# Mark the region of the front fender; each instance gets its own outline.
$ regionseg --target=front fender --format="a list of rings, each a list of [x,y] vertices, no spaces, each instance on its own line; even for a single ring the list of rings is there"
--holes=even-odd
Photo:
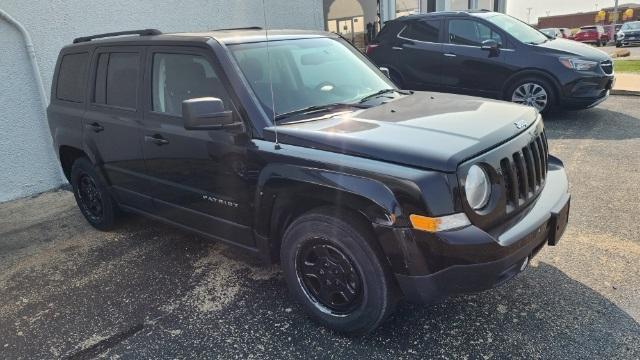
[[[255,202],[257,211],[255,217],[256,230],[259,234],[274,236],[271,232],[272,220],[279,215],[274,213],[274,206],[278,199],[313,199],[326,203],[330,203],[338,206],[350,208],[364,215],[373,223],[384,225],[392,225],[396,219],[402,215],[402,210],[400,205],[391,189],[381,182],[370,178],[324,169],[288,164],[275,163],[267,165],[262,171],[259,177]],[[286,209],[275,209],[277,213]]]

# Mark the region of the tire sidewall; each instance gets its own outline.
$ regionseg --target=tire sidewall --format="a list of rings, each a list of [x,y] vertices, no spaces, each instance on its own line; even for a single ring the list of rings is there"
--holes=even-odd
[[[551,84],[546,80],[539,77],[523,77],[513,82],[511,86],[509,87],[505,96],[505,100],[512,102],[512,97],[515,90],[520,86],[526,83],[534,83],[540,86],[542,86],[547,93],[547,105],[543,110],[539,111],[544,114],[550,112],[556,105],[556,94],[555,90]]]
[[[384,268],[377,254],[361,235],[348,225],[337,219],[331,219],[328,215],[314,215],[305,216],[299,221],[295,221],[285,234],[281,250],[281,261],[287,284],[291,293],[317,321],[326,326],[342,332],[355,333],[361,333],[369,331],[377,326],[384,318],[389,306],[389,287]],[[334,315],[321,310],[307,294],[299,280],[295,266],[298,253],[303,245],[314,238],[320,238],[333,244],[349,257],[360,276],[363,289],[361,305],[351,313],[346,315]]]
[[[87,221],[95,228],[101,230],[108,230],[112,228],[115,218],[115,207],[114,203],[102,177],[98,174],[93,165],[87,158],[80,158],[75,161],[72,167],[70,179],[75,199],[81,212]],[[86,211],[82,205],[79,193],[78,183],[81,176],[85,175],[90,176],[96,186],[97,190],[100,194],[102,202],[102,218],[98,221],[97,221],[87,214]]]

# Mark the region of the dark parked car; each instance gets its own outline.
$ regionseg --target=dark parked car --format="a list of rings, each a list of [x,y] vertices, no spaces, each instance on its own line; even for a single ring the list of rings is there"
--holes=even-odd
[[[587,44],[595,45],[599,47],[604,46],[610,41],[610,37],[602,25],[591,25],[589,26],[582,26],[578,32],[574,36],[573,40]]]
[[[625,46],[636,44],[640,44],[640,21],[634,21],[632,22],[628,22],[623,24],[620,29],[616,35],[616,47],[620,47]]]
[[[367,48],[367,53],[374,62],[389,69],[394,82],[404,89],[425,89],[468,94],[507,100],[532,106],[542,112],[557,106],[567,108],[584,108],[594,106],[607,99],[614,80],[612,61],[606,53],[576,42],[558,38],[552,39],[521,21],[503,14],[484,11],[430,13],[404,17],[386,23],[374,43]]]
[[[164,35],[155,29],[81,37],[62,49],[56,66],[48,115],[56,152],[83,216],[98,230],[112,229],[120,210],[141,214],[194,232],[204,237],[236,245],[270,263],[279,262],[291,293],[318,322],[342,332],[361,333],[375,329],[392,311],[401,295],[412,301],[435,302],[450,294],[489,289],[517,275],[545,244],[555,245],[565,230],[569,209],[568,181],[561,161],[550,155],[541,115],[529,107],[458,95],[401,91],[355,48],[333,33],[275,30],[268,37],[259,29],[233,30]]]

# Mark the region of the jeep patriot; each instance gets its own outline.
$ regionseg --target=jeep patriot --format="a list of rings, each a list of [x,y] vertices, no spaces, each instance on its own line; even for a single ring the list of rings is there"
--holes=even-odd
[[[391,312],[399,299],[432,304],[452,294],[480,291],[497,286],[525,269],[530,259],[546,244],[556,245],[566,226],[569,209],[568,181],[561,161],[550,155],[541,115],[533,108],[505,102],[451,94],[400,90],[360,52],[334,33],[247,28],[194,33],[165,34],[153,29],[81,37],[61,50],[55,71],[47,117],[61,168],[71,184],[80,211],[91,225],[102,231],[112,228],[121,212],[137,213],[192,231],[204,237],[239,246],[270,263],[280,263],[290,293],[319,323],[343,333],[360,334],[374,330]]]

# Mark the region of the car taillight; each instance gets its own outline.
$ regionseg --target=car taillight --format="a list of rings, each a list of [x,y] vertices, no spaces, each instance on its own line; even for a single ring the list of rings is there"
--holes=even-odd
[[[370,44],[366,46],[366,54],[368,55],[372,54],[373,50],[379,46],[379,44]]]

